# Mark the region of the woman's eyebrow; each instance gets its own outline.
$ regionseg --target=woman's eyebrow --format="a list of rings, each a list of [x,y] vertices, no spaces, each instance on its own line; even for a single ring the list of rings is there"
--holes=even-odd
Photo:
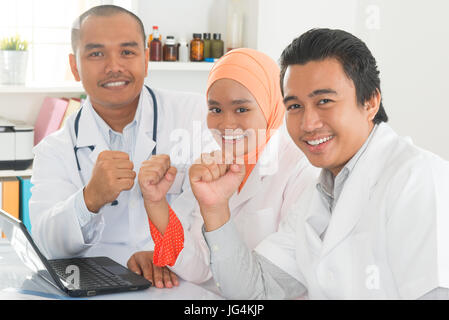
[[[234,100],[230,103],[233,105],[237,105],[249,103],[250,103],[254,102],[248,99],[237,99],[235,100]]]

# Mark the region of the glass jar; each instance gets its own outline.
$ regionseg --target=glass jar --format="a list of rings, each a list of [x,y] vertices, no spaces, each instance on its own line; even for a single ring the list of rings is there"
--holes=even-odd
[[[204,51],[204,59],[211,58],[211,33],[203,33]]]
[[[212,58],[218,59],[219,58],[224,55],[224,43],[222,39],[221,41],[221,34],[217,33],[214,33],[213,35],[213,39],[211,43],[211,52]]]
[[[161,61],[162,59],[162,43],[160,40],[159,31],[157,26],[153,26],[153,36],[151,41],[150,42],[150,61]]]
[[[166,39],[163,49],[163,60],[166,61],[177,61],[177,47],[175,44],[175,40],[173,36],[167,36]]]
[[[203,61],[204,59],[204,43],[202,39],[201,38],[201,34],[197,33],[195,33],[194,35],[193,33],[193,38],[190,44],[190,60],[193,61]]]

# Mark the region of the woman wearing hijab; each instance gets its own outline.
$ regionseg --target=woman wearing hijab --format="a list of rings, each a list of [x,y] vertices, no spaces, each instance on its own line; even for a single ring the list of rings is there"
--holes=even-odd
[[[282,100],[279,77],[279,68],[273,60],[264,54],[252,49],[243,48],[233,50],[224,55],[214,66],[209,75],[207,86],[207,99],[209,111],[207,119],[208,126],[221,146],[221,151],[206,155],[190,168],[190,178],[201,170],[206,170],[208,163],[221,162],[223,170],[229,170],[230,164],[239,163],[245,168],[240,186],[229,199],[230,214],[247,246],[252,250],[267,236],[277,231],[280,220],[307,185],[316,179],[318,172],[291,140],[283,124],[285,108]],[[152,205],[146,206],[150,222],[150,229],[155,245],[153,264],[160,266],[169,266],[171,271],[186,280],[197,283],[201,283],[211,278],[209,266],[209,249],[202,234],[203,222],[199,208],[192,192],[180,196],[170,207],[161,195]],[[129,260],[128,267],[133,271],[144,273],[143,258],[146,252],[138,252]],[[177,171],[166,163],[160,184],[169,186]],[[155,194],[154,189],[150,190],[155,183],[139,177],[142,194]],[[215,190],[215,192],[230,192],[226,190]]]

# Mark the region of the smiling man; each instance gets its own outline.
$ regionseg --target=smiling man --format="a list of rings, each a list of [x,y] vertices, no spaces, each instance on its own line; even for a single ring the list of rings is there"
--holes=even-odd
[[[34,185],[30,205],[30,211],[34,239],[49,258],[87,255],[92,256],[107,255],[124,265],[135,251],[152,250],[154,244],[150,235],[148,220],[139,186],[135,181],[142,164],[157,153],[169,155],[179,139],[173,142],[170,135],[176,130],[185,132],[187,141],[201,141],[203,146],[214,139],[207,136],[205,97],[197,94],[179,93],[145,87],[144,81],[148,71],[149,50],[146,46],[144,27],[140,19],[132,13],[120,7],[107,5],[92,8],[75,20],[72,31],[72,43],[73,53],[68,56],[72,72],[77,81],[81,81],[88,96],[81,109],[70,117],[62,129],[44,139],[34,148],[35,156],[32,181]],[[195,155],[192,145],[179,163],[172,163],[178,170],[175,181],[166,198],[170,202],[188,187],[188,181],[185,177],[185,168],[203,152],[200,147]],[[152,280],[151,252],[143,257],[145,269],[133,268]],[[169,272],[158,269],[160,278],[164,277],[169,287],[176,278]],[[200,128],[204,128],[205,137]]]
[[[301,196],[281,223],[279,230],[260,243],[254,252],[250,252],[239,238],[232,220],[203,232],[211,253],[211,268],[218,286],[225,297],[242,299],[265,298],[296,298],[304,295],[314,299],[390,299],[449,298],[449,196],[449,163],[436,156],[413,145],[410,139],[400,137],[386,123],[388,119],[382,103],[379,75],[375,59],[364,43],[353,35],[341,30],[312,29],[293,41],[284,51],[281,57],[281,86],[287,112],[286,123],[290,136],[314,166],[322,168],[321,175]],[[199,202],[205,223],[219,215],[225,216],[227,207],[214,207],[211,212]],[[230,170],[225,175],[237,185],[241,176]],[[220,177],[214,183],[220,183]]]

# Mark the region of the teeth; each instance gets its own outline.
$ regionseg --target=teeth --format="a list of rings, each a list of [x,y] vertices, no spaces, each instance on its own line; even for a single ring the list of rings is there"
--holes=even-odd
[[[121,81],[117,82],[112,82],[104,84],[104,87],[112,87],[121,86],[126,84],[126,81]]]
[[[306,142],[310,145],[315,146],[323,143],[328,141],[334,137],[332,136],[330,136],[328,137],[316,140],[308,141]]]
[[[232,136],[227,136],[223,135],[223,137],[222,135],[223,139],[228,140],[239,140],[244,138],[244,135]]]

